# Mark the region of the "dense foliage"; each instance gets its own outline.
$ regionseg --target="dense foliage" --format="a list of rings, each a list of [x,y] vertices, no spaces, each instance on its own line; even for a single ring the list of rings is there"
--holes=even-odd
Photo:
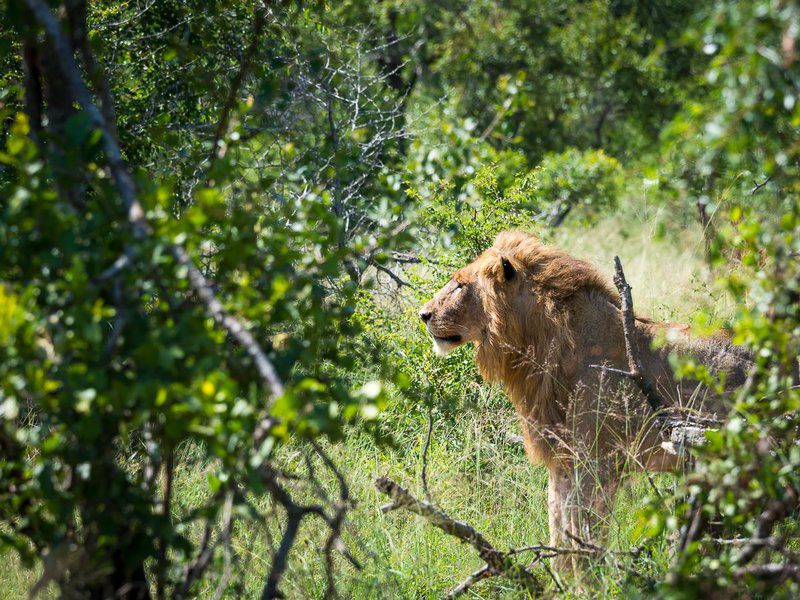
[[[232,531],[276,519],[258,577],[263,597],[280,597],[301,521],[316,521],[325,532],[313,556],[326,572],[315,594],[335,595],[338,554],[358,565],[345,543],[344,523],[354,498],[329,449],[350,437],[374,449],[397,444],[421,405],[452,421],[453,390],[479,388],[469,355],[431,364],[427,339],[411,325],[419,302],[503,230],[521,226],[547,237],[567,228],[582,237],[600,219],[654,204],[672,215],[657,224],[663,237],[699,222],[710,270],[739,308],[725,324],[700,311],[698,331],[726,325],[759,359],[725,422],[696,453],[696,469],[671,490],[640,503],[635,553],[613,584],[633,594],[797,593],[800,560],[793,551],[800,489],[797,368],[800,351],[800,145],[800,8],[782,0],[750,2],[477,0],[292,3],[167,1],[141,2],[9,0],[0,18],[0,546],[42,573],[36,591],[52,583],[65,597],[184,597],[201,593],[254,594],[229,573]],[[204,469],[203,489],[179,498],[172,479],[182,463]],[[684,363],[683,372],[705,377],[698,365]],[[469,410],[495,411],[476,402]]]

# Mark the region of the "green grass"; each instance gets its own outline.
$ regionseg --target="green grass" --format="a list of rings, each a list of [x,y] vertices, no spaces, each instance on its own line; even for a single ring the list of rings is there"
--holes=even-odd
[[[338,556],[336,566],[339,591],[343,598],[438,598],[482,564],[474,551],[407,512],[380,513],[379,507],[387,500],[374,489],[374,477],[387,474],[420,496],[420,457],[426,422],[424,406],[402,406],[390,408],[389,422],[398,445],[380,448],[368,436],[356,434],[328,450],[348,479],[356,506],[349,514],[345,538],[348,546],[364,567],[359,572]],[[520,447],[508,440],[507,432],[517,432],[516,417],[499,389],[484,386],[479,394],[467,386],[456,394],[456,407],[437,412],[428,465],[431,497],[453,517],[469,522],[502,549],[547,542],[546,473],[542,466],[531,466]],[[554,233],[552,241],[578,256],[589,259],[610,275],[613,255],[620,254],[633,290],[637,310],[658,319],[686,320],[700,307],[725,317],[732,309],[707,284],[708,276],[703,265],[699,230],[691,229],[658,237],[653,222],[668,218],[645,207],[622,218],[607,218],[588,230],[565,230]],[[232,581],[240,586],[225,597],[255,597],[269,568],[269,538],[280,535],[280,516],[272,515],[263,522],[241,521],[233,534],[234,563]],[[320,598],[325,585],[321,549],[326,532],[319,522],[309,519],[304,524],[281,588],[288,598]],[[651,489],[646,479],[638,475],[620,494],[612,519],[611,546],[626,549],[636,544],[637,512]],[[211,466],[197,461],[195,449],[187,448],[177,466],[175,486],[176,514],[199,503],[207,494],[206,472]],[[26,571],[10,555],[0,558],[0,597],[23,598],[37,577],[36,570]],[[629,597],[630,590],[620,589],[625,574],[607,562],[597,569],[591,593],[573,585],[569,597]],[[520,592],[500,578],[477,584],[466,598],[520,597]],[[288,467],[304,469],[299,448],[286,447],[280,458]],[[648,558],[638,566],[658,572],[667,566],[665,555]],[[216,588],[221,562],[198,595],[211,598]],[[270,510],[264,498],[253,498],[253,504],[266,513]],[[669,476],[656,479],[660,487],[672,485]]]

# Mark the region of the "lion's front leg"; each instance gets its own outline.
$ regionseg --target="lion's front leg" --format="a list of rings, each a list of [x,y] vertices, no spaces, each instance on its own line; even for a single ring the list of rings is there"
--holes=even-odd
[[[593,544],[603,544],[607,538],[608,528],[608,517],[612,509],[619,481],[619,476],[616,470],[584,464],[571,467],[553,467],[549,468],[548,491],[548,504],[550,535],[550,545],[567,550],[586,550],[579,542],[584,541]],[[585,556],[565,552],[557,555],[553,560],[554,567],[564,576],[573,571],[577,576],[586,563]]]

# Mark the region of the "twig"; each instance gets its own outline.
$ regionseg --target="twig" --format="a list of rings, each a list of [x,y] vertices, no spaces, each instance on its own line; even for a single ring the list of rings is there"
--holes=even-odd
[[[222,575],[216,589],[214,596],[214,600],[220,600],[225,591],[230,576],[231,558],[231,542],[232,526],[223,527],[221,538],[223,545],[223,557],[224,563]],[[223,510],[223,523],[232,523],[232,514],[234,493],[229,491]]]
[[[642,580],[652,583],[652,579],[613,557],[617,556],[628,556],[635,559],[641,554],[643,547],[639,546],[630,550],[622,551],[614,551],[604,548],[577,536],[566,530],[564,532],[568,537],[593,554],[597,558],[609,557],[614,567],[631,575]]]
[[[377,263],[372,264],[377,270],[387,274],[396,284],[398,289],[404,286],[413,288],[411,283],[403,279],[389,268]]]
[[[766,564],[752,565],[746,567],[734,570],[734,574],[738,579],[750,577],[762,581],[776,582],[783,581],[790,579],[800,581],[800,565],[792,563],[770,563]]]
[[[710,540],[715,544],[731,546],[739,546],[752,545],[775,548],[779,546],[780,540],[774,537],[769,537],[765,538],[730,538],[726,539],[720,538]]]
[[[755,180],[753,180],[754,186],[751,190],[751,195],[754,195],[771,181],[772,177],[769,176],[764,179],[763,183],[759,183]]]
[[[489,565],[485,565],[466,578],[463,582],[448,592],[445,598],[454,598],[466,592],[473,585],[479,581],[493,576]]]
[[[186,566],[182,583],[175,588],[174,597],[179,600],[188,597],[192,584],[202,576],[209,564],[218,543],[230,536],[230,530],[232,526],[232,510],[223,510],[223,516],[222,533],[214,543],[212,543],[212,533],[215,519],[207,519],[198,555],[193,563]],[[232,501],[232,491],[226,499],[226,505]],[[219,499],[221,491],[216,494],[212,504]]]
[[[752,540],[743,547],[742,550],[733,557],[733,562],[738,565],[747,565],[765,545],[757,542],[770,536],[775,525],[778,521],[784,518],[789,511],[797,507],[798,498],[796,493],[791,488],[787,488],[785,498],[778,500],[772,500],[756,521]]]
[[[701,533],[706,521],[706,517],[703,508],[702,502],[699,496],[696,495],[691,498],[690,503],[689,515],[691,519],[683,529],[681,537],[678,546],[678,554],[684,552],[688,546],[698,538]]]

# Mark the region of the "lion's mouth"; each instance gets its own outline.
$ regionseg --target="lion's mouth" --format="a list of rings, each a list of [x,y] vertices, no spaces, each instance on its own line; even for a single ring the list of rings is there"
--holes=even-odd
[[[453,344],[461,342],[462,338],[460,335],[443,336],[439,336],[433,335],[434,339],[439,342],[448,343],[453,343]]]

